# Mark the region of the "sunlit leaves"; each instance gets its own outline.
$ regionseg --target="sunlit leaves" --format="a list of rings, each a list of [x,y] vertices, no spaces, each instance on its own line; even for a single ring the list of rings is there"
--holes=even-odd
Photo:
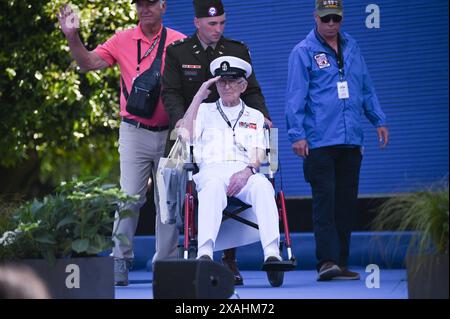
[[[65,1],[56,0],[16,1],[9,0],[0,2],[0,27],[2,31],[0,39],[0,74],[5,75],[0,77],[0,132],[2,139],[0,146],[0,166],[9,167],[20,165],[30,151],[37,152],[42,164],[42,178],[58,181],[73,176],[68,174],[92,174],[102,166],[105,171],[117,165],[117,136],[119,101],[119,70],[116,68],[83,74],[78,71],[70,55],[67,43],[59,27],[56,15],[57,10]],[[81,24],[80,35],[87,48],[91,50],[114,34],[117,29],[124,29],[136,24],[133,6],[129,0],[123,0],[108,2],[97,0],[80,0],[71,2],[80,8]]]

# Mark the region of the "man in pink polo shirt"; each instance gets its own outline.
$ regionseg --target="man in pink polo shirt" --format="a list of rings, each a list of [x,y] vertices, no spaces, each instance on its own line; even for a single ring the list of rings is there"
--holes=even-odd
[[[165,143],[168,132],[168,118],[160,97],[153,114],[149,119],[127,113],[127,96],[131,89],[135,78],[150,68],[157,55],[159,44],[163,29],[162,22],[162,17],[166,10],[166,0],[132,0],[136,5],[139,24],[134,28],[118,32],[103,44],[99,45],[94,51],[88,51],[81,42],[78,32],[79,18],[68,5],[63,6],[57,15],[63,32],[69,43],[70,52],[82,71],[98,70],[119,64],[121,74],[120,115],[122,119],[119,135],[120,168],[121,172],[120,182],[122,190],[129,195],[141,195],[139,203],[130,207],[135,214],[131,217],[115,223],[114,228],[128,238],[129,243],[122,243],[116,240],[113,252],[115,268],[115,285],[128,285],[128,271],[134,258],[132,245],[139,217],[139,210],[145,202],[148,182],[151,173],[155,176],[159,159],[164,154]],[[162,224],[159,213],[158,194],[155,188],[156,218],[156,250],[153,261],[177,256],[178,232],[175,225]],[[172,29],[166,28],[167,32],[162,57],[161,74],[164,68],[165,48],[174,41],[184,38],[184,35]]]

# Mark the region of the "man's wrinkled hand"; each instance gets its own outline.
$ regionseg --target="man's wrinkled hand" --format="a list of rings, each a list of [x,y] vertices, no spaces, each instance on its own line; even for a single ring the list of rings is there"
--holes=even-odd
[[[377,133],[379,144],[381,148],[385,148],[387,145],[389,141],[389,131],[387,127],[382,126],[377,128]]]
[[[244,169],[240,171],[235,173],[231,176],[229,185],[227,189],[227,196],[231,197],[236,195],[243,189],[252,173],[248,168],[244,168]]]
[[[273,127],[273,124],[268,118],[264,118],[264,122],[265,124],[269,129]]]
[[[204,100],[210,95],[211,91],[209,88],[213,83],[217,82],[220,78],[220,76],[218,76],[213,78],[212,78],[204,82],[199,89],[194,97],[200,101],[200,102]]]
[[[179,138],[182,142],[189,143],[190,143],[190,135],[189,130],[184,127],[181,127],[177,128],[177,138]]]
[[[308,145],[307,140],[303,139],[305,140],[300,140],[292,144],[292,148],[295,154],[303,158],[307,157],[309,154],[309,149]]]

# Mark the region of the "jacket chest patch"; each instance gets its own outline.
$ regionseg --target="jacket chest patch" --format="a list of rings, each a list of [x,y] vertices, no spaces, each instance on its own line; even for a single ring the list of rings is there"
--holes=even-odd
[[[327,57],[325,53],[319,53],[314,56],[314,58],[319,68],[321,69],[325,68],[330,67],[330,64]]]

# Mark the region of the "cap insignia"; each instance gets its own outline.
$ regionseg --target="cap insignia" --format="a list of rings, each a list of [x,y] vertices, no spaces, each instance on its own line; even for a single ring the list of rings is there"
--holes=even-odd
[[[214,7],[210,7],[208,11],[209,16],[213,17],[217,15],[217,9]]]

